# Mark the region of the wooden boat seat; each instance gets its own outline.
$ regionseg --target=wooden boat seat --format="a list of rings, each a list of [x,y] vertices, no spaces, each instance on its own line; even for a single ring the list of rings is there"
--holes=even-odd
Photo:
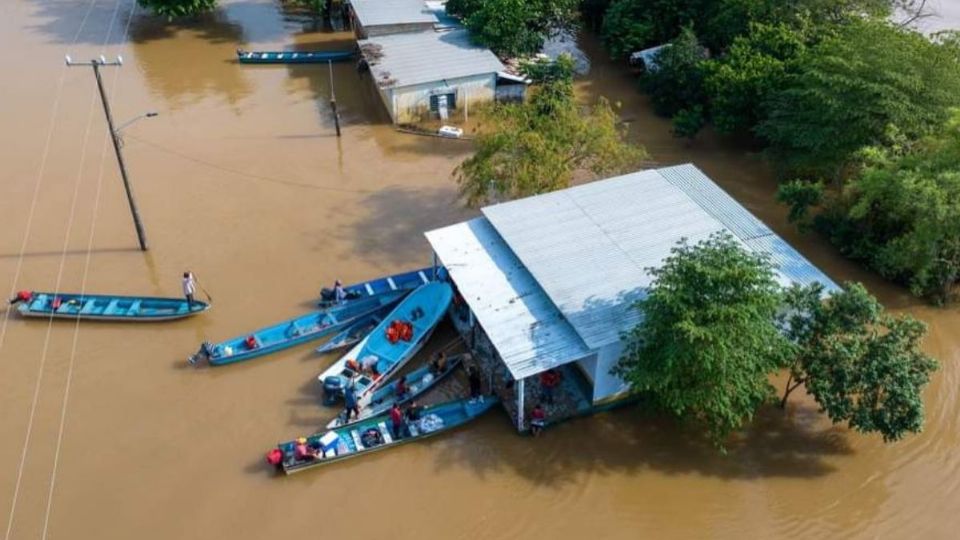
[[[141,300],[137,300],[132,303],[129,309],[128,307],[127,314],[129,315],[137,315],[139,312],[142,304]]]
[[[393,440],[385,422],[381,422],[377,425],[382,435],[384,440],[384,444],[389,444],[393,442]]]
[[[388,277],[387,280],[388,283],[392,291],[393,290],[397,290],[397,286],[392,277]]]
[[[102,313],[107,316],[115,314],[115,312],[119,303],[119,299],[112,299],[109,303],[104,309]]]
[[[88,299],[84,304],[80,311],[80,314],[88,314],[93,312],[95,308],[96,301],[93,299]]]
[[[363,445],[358,432],[356,429],[350,431],[352,440],[354,441],[355,446],[358,451],[365,449],[364,445]]]
[[[424,284],[429,283],[429,280],[423,271],[419,271],[418,274]]]

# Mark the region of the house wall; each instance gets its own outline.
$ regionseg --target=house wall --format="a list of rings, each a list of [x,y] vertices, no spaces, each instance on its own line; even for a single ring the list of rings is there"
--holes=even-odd
[[[611,369],[616,365],[621,356],[623,348],[622,342],[618,341],[598,350],[596,357],[596,365],[593,373],[594,393],[593,398],[594,404],[611,401],[628,393],[629,387],[625,381],[610,373]]]
[[[481,104],[495,100],[496,74],[491,73],[468,77],[435,81],[418,85],[395,88],[379,89],[381,96],[394,123],[405,124],[409,123],[414,124],[435,116],[430,110],[430,101],[431,91],[446,88],[456,89],[456,107],[450,110],[451,118],[462,120],[465,107],[468,114]]]
[[[363,26],[357,21],[354,26],[355,32],[358,39],[364,39],[391,34],[430,31],[434,30],[434,22],[409,23],[382,25]]]

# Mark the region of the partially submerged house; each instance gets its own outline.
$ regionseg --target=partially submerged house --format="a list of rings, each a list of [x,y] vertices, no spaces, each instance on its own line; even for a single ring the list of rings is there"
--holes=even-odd
[[[728,231],[748,250],[768,254],[777,268],[777,278],[781,284],[821,282],[831,292],[837,285],[694,166],[690,164],[637,172],[537,196],[482,208],[482,217],[425,233],[438,263],[444,267],[462,300],[454,309],[454,322],[483,364],[494,390],[500,395],[520,431],[525,430],[532,402],[539,399],[538,375],[553,368],[565,373],[564,401],[547,409],[553,420],[593,411],[628,397],[628,385],[610,372],[622,354],[622,334],[642,322],[642,314],[631,306],[645,294],[652,281],[646,268],[659,266],[681,238],[696,243],[719,231]]]
[[[433,30],[438,21],[433,8],[427,6],[424,0],[351,0],[349,7],[350,18],[357,39],[362,39],[391,34]]]
[[[470,108],[495,99],[498,72],[504,69],[497,57],[488,49],[473,44],[466,30],[458,29],[443,32],[431,31],[373,36],[358,42],[363,57],[368,66],[377,89],[394,123],[414,123],[431,118],[445,119],[456,113],[467,115]]]

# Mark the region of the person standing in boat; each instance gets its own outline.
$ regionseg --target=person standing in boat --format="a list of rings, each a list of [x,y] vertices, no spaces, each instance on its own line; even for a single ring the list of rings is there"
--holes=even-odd
[[[341,305],[345,302],[347,298],[347,294],[340,279],[335,280],[334,293],[333,295],[334,301],[337,305]]]
[[[344,398],[346,410],[346,421],[349,422],[352,416],[356,416],[359,420],[360,414],[356,394],[355,381],[353,377],[350,377],[345,386],[344,391]]]
[[[399,404],[395,402],[390,410],[389,414],[391,421],[392,435],[395,440],[400,440],[404,435],[404,417]]]
[[[482,399],[481,392],[482,381],[479,371],[475,366],[470,366],[468,370],[468,378],[471,400]]]
[[[188,311],[192,310],[194,302],[194,297],[196,290],[196,280],[194,276],[190,271],[183,272],[182,283],[182,290],[187,302]]]

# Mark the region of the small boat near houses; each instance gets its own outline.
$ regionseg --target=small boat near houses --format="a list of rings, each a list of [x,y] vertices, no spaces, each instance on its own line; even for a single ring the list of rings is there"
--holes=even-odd
[[[394,291],[373,296],[316,311],[263,328],[246,335],[240,336],[215,344],[205,342],[196,353],[187,360],[192,364],[205,358],[213,367],[236,363],[283,350],[327,336],[357,321],[383,317],[406,295],[408,291]]]
[[[355,50],[325,51],[246,51],[238,48],[237,55],[239,63],[252,64],[299,64],[336,62],[350,60],[355,54]]]
[[[460,366],[464,355],[456,355],[446,359],[445,365],[438,371],[428,364],[406,374],[404,380],[407,391],[402,395],[397,395],[397,383],[384,385],[373,393],[367,406],[359,410],[359,416],[347,420],[345,411],[329,422],[326,427],[332,429],[364,421],[369,418],[387,413],[394,404],[403,406],[414,401],[423,395]],[[325,394],[329,391],[325,386],[324,390]]]
[[[437,435],[461,426],[482,415],[499,401],[493,396],[475,400],[462,399],[425,407],[417,412],[418,419],[406,421],[407,434],[398,440],[387,426],[390,422],[389,414],[378,415],[354,424],[282,443],[267,454],[267,460],[288,475],[346,459],[368,454]]]
[[[108,321],[141,322],[167,321],[193,316],[205,311],[211,307],[209,303],[195,300],[188,306],[186,298],[174,298],[108,295],[78,294],[29,291],[20,291],[9,303],[18,305],[18,312],[25,317],[56,318]]]
[[[343,287],[347,302],[353,300],[393,291],[404,290],[410,291],[433,280],[435,271],[432,266],[415,270],[357,283]],[[335,303],[334,290],[329,288],[323,288],[321,292],[320,307],[328,306]]]
[[[452,299],[453,294],[451,286],[445,282],[432,282],[415,289],[367,336],[317,378],[327,388],[338,384],[341,389],[351,380],[359,407],[363,408],[370,402],[373,392],[393,376],[422,348],[445,313]]]

